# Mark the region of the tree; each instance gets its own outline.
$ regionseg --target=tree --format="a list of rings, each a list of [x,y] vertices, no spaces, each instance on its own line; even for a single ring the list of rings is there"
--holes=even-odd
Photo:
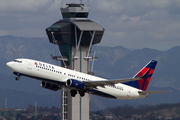
[[[22,113],[17,113],[16,116],[16,120],[25,120],[26,117],[22,115],[20,114]]]
[[[59,113],[60,109],[59,111],[58,107],[52,106],[51,111],[51,113]]]

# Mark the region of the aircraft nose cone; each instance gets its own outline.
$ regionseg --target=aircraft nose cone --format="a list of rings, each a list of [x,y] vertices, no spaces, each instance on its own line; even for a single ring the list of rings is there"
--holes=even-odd
[[[10,62],[7,62],[6,65],[8,68],[10,66]]]
[[[13,65],[13,63],[11,62],[7,62],[6,65],[9,69],[12,69]]]

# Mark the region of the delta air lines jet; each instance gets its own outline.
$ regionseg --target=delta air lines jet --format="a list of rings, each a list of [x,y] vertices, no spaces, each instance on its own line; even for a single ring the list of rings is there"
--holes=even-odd
[[[35,60],[27,59],[14,59],[16,60],[6,63],[6,64],[9,69],[12,70],[15,75],[17,75],[16,80],[20,80],[19,79],[20,76],[24,76],[28,77],[42,81],[41,84],[42,87],[51,90],[55,91],[59,90],[63,87],[69,88],[70,90],[71,96],[74,97],[78,92],[82,98],[86,94],[84,93],[89,93],[100,96],[108,98],[119,99],[134,99],[145,98],[149,94],[168,92],[171,92],[169,91],[146,91],[147,88],[150,81],[156,65],[158,61],[152,60],[136,74],[133,78],[125,79],[109,80],[102,78],[90,75],[73,70],[72,70],[57,66],[47,63]]]

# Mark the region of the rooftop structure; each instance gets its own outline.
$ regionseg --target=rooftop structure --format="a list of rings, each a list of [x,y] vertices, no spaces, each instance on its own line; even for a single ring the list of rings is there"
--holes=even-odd
[[[84,6],[84,4],[79,4],[74,3],[70,4],[66,4],[66,6],[62,8],[60,8],[61,10],[61,14],[62,12],[63,19],[79,19],[77,18],[83,19],[87,19],[88,17],[89,11],[90,9],[89,8]]]
[[[59,20],[52,25],[46,29],[46,32],[48,36],[50,42],[53,43],[54,43],[53,39],[57,40],[57,44],[63,44],[76,45],[76,42],[79,42],[81,36],[81,40],[80,45],[87,46],[91,45],[90,44],[93,32],[94,30],[95,32],[94,38],[92,44],[96,44],[101,42],[101,39],[103,35],[104,31],[104,30],[101,26],[94,22],[90,20]],[[77,41],[75,40],[76,38],[77,40]],[[82,32],[82,37],[81,35]]]

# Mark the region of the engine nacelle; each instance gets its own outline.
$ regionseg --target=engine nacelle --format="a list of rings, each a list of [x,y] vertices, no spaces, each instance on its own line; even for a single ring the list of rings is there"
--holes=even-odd
[[[53,90],[51,91],[56,91],[60,89],[61,88],[57,85],[50,83],[42,81],[41,86],[46,89]]]
[[[80,90],[84,90],[85,88],[85,86],[83,82],[73,79],[68,79],[66,83],[66,86],[72,88],[73,89]]]

